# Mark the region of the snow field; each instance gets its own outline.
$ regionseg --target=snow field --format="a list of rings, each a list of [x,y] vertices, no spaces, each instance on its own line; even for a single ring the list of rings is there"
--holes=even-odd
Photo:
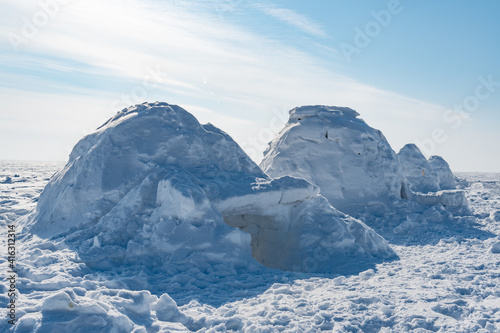
[[[271,179],[259,169],[227,134],[209,124],[201,125],[182,108],[164,103],[146,103],[122,111],[76,145],[66,166],[44,163],[0,162],[0,227],[6,229],[8,224],[17,224],[17,326],[0,321],[0,331],[27,332],[324,332],[500,332],[500,174],[464,174],[455,180],[446,162],[438,156],[426,160],[416,146],[408,145],[395,155],[382,134],[366,125],[351,108],[305,107],[292,110],[287,129],[272,143],[264,166],[287,167],[282,178]],[[304,144],[305,152],[320,160],[305,167],[295,164],[299,151],[288,144]],[[302,179],[287,176],[290,169],[309,176],[320,188]],[[0,303],[8,302],[6,282],[0,282]],[[330,203],[338,204],[354,215],[355,219],[331,207]],[[334,187],[326,191],[320,180],[333,180]],[[333,150],[334,154],[327,155],[319,146]],[[6,257],[1,257],[0,267],[7,267]],[[320,193],[331,195],[329,203]],[[277,147],[286,149],[278,154]]]
[[[91,327],[94,332],[178,332],[192,331],[209,332],[227,331],[272,332],[325,332],[498,332],[500,328],[500,256],[491,251],[493,244],[500,242],[500,175],[458,175],[471,180],[458,182],[466,191],[478,233],[470,233],[471,229],[436,228],[429,242],[424,241],[428,235],[420,233],[418,228],[393,236],[392,245],[401,260],[376,265],[375,269],[352,275],[313,275],[267,270],[215,278],[209,274],[189,272],[172,277],[148,276],[144,273],[126,272],[115,274],[89,270],[79,259],[77,253],[69,249],[58,249],[59,243],[40,239],[22,242],[20,265],[20,319],[15,332],[88,331]],[[2,196],[2,227],[34,208],[36,197],[57,166],[2,162],[0,169],[0,181],[17,173],[12,184],[0,184]],[[0,330],[13,330],[2,320]],[[1,300],[6,300],[5,286],[2,282]],[[425,215],[434,222],[437,218],[435,213]]]

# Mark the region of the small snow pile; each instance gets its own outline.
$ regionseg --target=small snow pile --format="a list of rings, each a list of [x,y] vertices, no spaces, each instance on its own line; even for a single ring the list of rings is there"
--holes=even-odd
[[[314,106],[304,106],[290,110],[290,119],[278,136],[272,141],[266,151],[261,166],[264,171],[273,177],[288,175],[303,178],[320,187],[322,195],[326,197],[333,206],[343,211],[349,212],[357,207],[372,203],[386,203],[392,199],[401,197],[402,172],[396,155],[381,132],[367,125],[354,110],[344,107]]]
[[[456,183],[450,168],[447,162],[442,157],[434,156],[428,161],[415,144],[407,144],[402,148],[398,154],[405,178],[402,194],[404,198],[415,201],[425,206],[431,206],[440,204],[446,207],[462,207],[467,205],[467,203],[464,192],[456,189]]]
[[[457,183],[452,172],[448,163],[440,156],[431,156],[428,161],[431,169],[435,174],[437,178],[438,183],[441,190],[449,190],[456,189]]]
[[[188,319],[179,309],[175,301],[167,294],[162,294],[158,301],[152,304],[151,308],[155,311],[157,316],[159,320],[163,321],[174,322],[186,323]]]
[[[500,211],[491,211],[490,214],[490,219],[493,221],[498,221],[496,222],[500,221]]]
[[[120,112],[93,133],[81,140],[73,149],[66,167],[52,178],[40,197],[36,210],[26,222],[32,233],[44,238],[61,240],[77,251],[89,268],[119,271],[123,267],[137,266],[172,275],[195,268],[203,273],[224,276],[239,270],[254,270],[260,268],[251,255],[266,266],[286,270],[334,273],[355,271],[361,267],[397,257],[385,240],[361,222],[346,216],[332,208],[324,198],[319,196],[317,188],[303,180],[290,177],[271,179],[255,164],[227,134],[211,125],[202,125],[188,112],[178,106],[156,102],[133,106]]]
[[[0,183],[7,184],[12,184],[12,178],[10,176],[6,176],[5,180],[1,182]]]
[[[411,191],[423,193],[436,192],[440,189],[438,180],[428,161],[415,144],[407,144],[402,148],[398,154],[399,159],[406,179],[406,183]]]
[[[139,327],[133,320],[146,323],[153,318],[155,313],[158,320],[165,323],[166,331],[171,332],[177,328],[181,331],[185,331],[185,325],[189,321],[187,317],[181,313],[175,302],[165,293],[159,299],[148,291],[111,290],[107,289],[96,291],[86,291],[82,288],[74,288],[86,293],[84,296],[78,294],[71,288],[66,288],[61,291],[56,291],[44,299],[39,312],[31,312],[35,309],[29,309],[29,313],[21,317],[17,323],[15,332],[124,332],[141,331],[133,329]],[[176,328],[175,323],[179,323]]]

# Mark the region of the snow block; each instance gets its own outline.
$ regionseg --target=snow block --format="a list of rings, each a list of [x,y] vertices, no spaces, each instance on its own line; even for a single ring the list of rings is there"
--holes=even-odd
[[[121,111],[93,133],[82,139],[73,149],[66,167],[52,178],[41,195],[35,212],[29,217],[28,225],[33,233],[45,238],[62,239],[77,251],[90,268],[119,270],[122,266],[145,266],[150,269],[173,274],[195,267],[205,273],[222,272],[227,275],[240,270],[253,270],[261,267],[253,258],[266,266],[286,270],[341,273],[361,266],[395,258],[395,254],[385,240],[364,224],[337,211],[320,195],[317,187],[302,179],[284,177],[272,180],[248,157],[230,136],[210,124],[202,125],[190,114],[178,106],[157,102],[137,105]],[[354,112],[346,109],[345,113],[354,118]],[[395,194],[400,190],[391,182]],[[167,315],[160,311],[158,315],[167,319]]]
[[[500,254],[500,242],[496,242],[491,245],[491,249],[490,249],[492,253],[499,254]]]
[[[462,207],[467,205],[467,200],[464,191],[460,190],[446,190],[442,191],[425,193],[411,193],[411,200],[415,201],[424,206],[434,206],[440,204],[446,207]]]

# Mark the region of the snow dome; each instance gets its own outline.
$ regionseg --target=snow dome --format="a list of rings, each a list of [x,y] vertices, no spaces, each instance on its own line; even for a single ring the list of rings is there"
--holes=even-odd
[[[321,192],[336,209],[360,218],[368,213],[371,220],[374,215],[382,215],[394,209],[394,204],[402,199],[410,200],[425,206],[464,207],[468,204],[463,191],[457,190],[452,173],[447,163],[440,157],[432,157],[429,162],[415,144],[407,144],[396,154],[382,133],[366,124],[356,111],[346,107],[326,106],[303,106],[291,110],[289,121],[265,151],[261,167],[267,174],[273,177],[287,176],[301,177],[320,187]]]
[[[407,144],[402,148],[398,154],[399,159],[406,179],[406,183],[412,192],[418,192],[423,193],[436,192],[440,190],[439,183],[436,175],[428,161],[415,144]]]
[[[444,190],[448,190],[455,189],[457,185],[453,174],[448,163],[440,156],[431,156],[429,159],[429,165],[433,172],[435,173],[440,189]]]
[[[365,265],[397,257],[385,240],[361,222],[345,215],[330,206],[317,187],[302,179],[287,177],[271,179],[255,164],[227,134],[212,125],[202,125],[189,113],[178,106],[157,102],[137,105],[123,110],[75,146],[65,168],[54,176],[41,194],[36,210],[29,218],[27,225],[39,237],[63,241],[76,250],[89,267],[100,269],[116,269],[122,265],[139,265],[173,274],[194,267],[213,274],[227,274],[239,269],[248,270],[260,268],[257,261],[266,266],[286,270],[329,273],[354,271]],[[380,141],[384,140],[380,133],[369,134],[359,140],[370,142],[369,148],[376,149],[371,136],[378,136]],[[395,181],[385,184],[395,196],[399,189]],[[393,158],[392,153],[383,147],[381,153]],[[378,153],[361,149],[362,154]],[[391,161],[386,166],[394,169]]]
[[[403,187],[403,195],[405,199],[416,201],[422,205],[427,206],[441,205],[450,209],[467,209],[467,201],[464,191],[456,190],[456,182],[447,162],[442,157],[434,156],[427,160],[416,145],[412,144],[406,144],[400,151],[398,155],[403,171],[405,179]]]
[[[326,197],[333,206],[343,211],[350,212],[357,207],[371,203],[386,202],[394,198],[400,198],[403,175],[396,155],[381,132],[369,126],[361,119],[356,111],[346,107],[324,106],[303,106],[291,110],[289,120],[282,131],[269,145],[261,165],[263,170],[272,177],[288,175],[298,177],[302,177],[321,188],[321,194]]]

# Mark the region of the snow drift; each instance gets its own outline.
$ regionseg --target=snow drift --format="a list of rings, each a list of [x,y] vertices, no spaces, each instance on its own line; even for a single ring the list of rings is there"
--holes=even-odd
[[[385,240],[364,224],[337,211],[318,193],[319,189],[304,180],[291,177],[271,179],[255,164],[227,134],[211,125],[202,125],[188,112],[178,106],[156,102],[133,106],[120,112],[93,133],[85,137],[74,147],[66,167],[54,176],[41,194],[36,210],[29,218],[27,226],[38,236],[55,240],[59,239],[76,249],[89,267],[101,269],[117,269],[124,265],[140,265],[172,274],[195,267],[211,274],[229,274],[239,269],[250,270],[260,267],[253,258],[268,267],[309,272],[344,272],[355,271],[364,265],[395,258],[395,254]],[[399,188],[392,182],[386,185],[396,194]]]

